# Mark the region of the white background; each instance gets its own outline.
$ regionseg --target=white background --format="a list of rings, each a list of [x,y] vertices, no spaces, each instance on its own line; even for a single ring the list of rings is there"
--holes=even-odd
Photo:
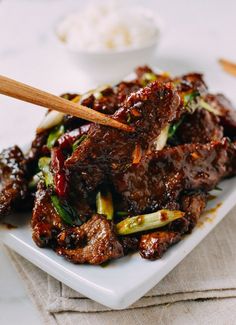
[[[236,79],[222,72],[216,60],[222,57],[236,61],[236,1],[224,0],[171,0],[148,0],[144,1],[132,1],[133,4],[142,3],[151,7],[163,20],[164,24],[163,35],[154,64],[164,70],[175,74],[193,71],[204,72],[206,79],[212,91],[223,91],[232,101],[236,102]],[[81,73],[67,55],[57,44],[53,36],[53,29],[58,20],[66,13],[83,6],[84,1],[39,0],[0,1],[0,73],[52,92],[56,94],[68,91],[83,91],[94,85],[93,78]],[[20,280],[2,251],[0,249],[0,324],[41,324],[38,315],[28,298]],[[15,143],[22,145],[30,141],[34,135],[34,130],[44,113],[43,109],[35,107],[0,96],[0,149]]]

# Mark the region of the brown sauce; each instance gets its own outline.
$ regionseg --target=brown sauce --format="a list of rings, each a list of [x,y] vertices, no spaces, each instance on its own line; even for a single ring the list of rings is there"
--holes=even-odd
[[[1,229],[6,229],[10,230],[15,229],[18,227],[16,226],[6,222],[4,222],[0,224],[0,229],[3,228]]]
[[[215,217],[218,210],[222,205],[222,202],[219,203],[214,207],[210,209],[206,210],[205,210],[197,224],[197,228],[198,227],[200,228],[204,226],[206,222],[213,222]]]

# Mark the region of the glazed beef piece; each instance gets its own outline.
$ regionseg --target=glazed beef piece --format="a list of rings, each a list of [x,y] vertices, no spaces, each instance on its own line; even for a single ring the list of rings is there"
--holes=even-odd
[[[137,251],[139,246],[140,236],[141,235],[124,235],[126,236],[121,236],[120,235],[119,240],[123,248],[124,254],[125,255],[126,255],[133,252]]]
[[[194,192],[183,195],[180,200],[180,209],[186,213],[184,217],[176,220],[167,226],[165,230],[154,232],[149,233],[141,236],[139,244],[139,251],[142,257],[146,259],[155,260],[161,258],[168,248],[181,240],[183,234],[191,232],[201,215],[205,208],[207,201],[207,194],[203,192]]]
[[[35,243],[40,247],[57,247],[57,236],[66,226],[63,224],[60,216],[55,209],[51,201],[51,195],[50,189],[47,189],[44,182],[40,181],[38,185],[35,199],[32,217],[31,221],[32,231],[32,237]]]
[[[168,231],[156,231],[158,232],[154,232],[143,235],[141,237],[139,245],[139,252],[142,257],[146,259],[153,260],[155,260],[161,258],[168,248],[181,240],[181,236],[179,233]]]
[[[142,86],[136,81],[132,81],[128,82],[123,81],[114,87],[114,90],[116,94],[118,105],[117,107],[121,108],[126,99],[130,94],[139,90]]]
[[[88,137],[78,148],[66,162],[65,166],[71,171],[71,179],[73,183],[74,176],[80,174],[81,178],[80,184],[84,184],[87,191],[95,189],[105,178],[108,179],[109,175],[123,172],[132,164],[137,164],[143,155],[152,148],[153,144],[163,128],[170,122],[177,118],[182,112],[182,104],[178,95],[169,83],[165,85],[155,82],[135,93],[132,93],[125,102],[124,106],[113,115],[114,118],[122,122],[129,122],[135,129],[135,133],[127,133],[113,128],[109,128],[101,125],[93,125],[88,132]]]
[[[81,104],[100,112],[111,115],[115,113],[117,109],[121,107],[127,96],[133,92],[138,90],[142,87],[135,80],[128,82],[123,81],[113,87],[108,87],[101,90],[96,91],[81,101]]]
[[[192,230],[195,226],[206,206],[207,202],[208,194],[202,191],[200,191],[194,192],[192,191],[188,193],[184,193],[180,198],[178,204],[178,209],[184,212],[185,212],[185,216],[170,223],[167,227],[168,230],[176,232],[181,234],[182,235],[191,232]]]
[[[69,115],[65,115],[63,118],[63,122],[62,123],[67,131],[70,131],[80,127],[82,125],[86,123],[86,121],[82,119],[78,118],[74,116]]]
[[[193,91],[200,94],[201,95],[206,95],[207,93],[207,87],[203,79],[203,75],[198,73],[190,73],[174,79],[173,80],[174,84],[175,83],[177,89],[180,94],[183,93],[193,92]]]
[[[143,75],[147,73],[154,73],[152,69],[146,65],[145,66],[141,66],[136,68],[135,71],[138,80],[142,79]]]
[[[112,223],[103,216],[101,215],[95,215],[86,222],[80,227],[76,226],[72,227],[64,223],[54,207],[51,200],[51,193],[50,189],[46,188],[44,183],[41,181],[38,185],[31,223],[33,232],[32,237],[36,244],[40,247],[50,247],[57,251],[59,255],[65,256],[69,260],[74,263],[79,263],[100,264],[108,260],[117,258],[123,256],[123,249],[115,234]]]
[[[221,94],[214,95],[210,94],[209,93],[206,97],[206,101],[217,110],[220,114],[219,118],[221,123],[224,128],[224,132],[225,136],[228,136],[232,138],[236,139],[236,111],[229,100],[223,95]]]
[[[18,209],[21,203],[26,198],[27,194],[27,180],[26,165],[24,156],[21,150],[16,146],[3,150],[0,155],[0,218],[9,214],[13,211]]]
[[[104,89],[105,90],[94,92],[96,93],[92,94],[83,100],[82,99],[81,104],[97,111],[107,114],[112,114],[117,110],[118,106],[117,96],[113,88],[109,87],[108,87]]]
[[[219,117],[203,109],[198,109],[192,114],[188,114],[184,117],[183,121],[178,128],[175,136],[178,143],[182,144],[189,143],[208,143],[206,142],[221,140],[223,137],[223,128],[220,124],[220,120]]]
[[[118,258],[124,255],[122,246],[117,238],[111,222],[107,220],[105,216],[100,215],[96,214],[90,220],[85,223],[80,227],[71,228],[66,230],[59,235],[59,240],[61,247],[57,248],[57,253],[63,256],[71,262],[78,264],[88,263],[91,264],[101,264],[109,260]],[[72,246],[73,248],[68,248]]]
[[[187,194],[182,195],[181,199],[180,208],[180,209],[186,213],[184,217],[189,222],[188,229],[184,232],[190,232],[194,228],[206,206],[207,202],[207,197],[208,197],[207,193],[201,191],[199,192],[195,192]],[[175,225],[172,225],[172,229],[176,229]]]
[[[141,162],[135,166],[131,166],[124,174],[121,173],[113,177],[113,183],[118,193],[122,195],[123,200],[126,201],[129,211],[136,214],[158,210],[170,202],[178,201],[179,195],[185,191],[198,190],[208,191],[214,188],[220,180],[230,174],[230,166],[233,161],[232,157],[235,153],[235,147],[227,141],[226,138],[221,141],[208,143],[206,144],[187,144],[174,147],[168,147],[158,152],[155,152],[142,158]]]
[[[158,82],[162,82],[166,83],[172,81],[172,80],[169,75],[170,74],[165,73],[159,74],[153,71],[150,67],[146,66],[141,66],[143,67],[138,67],[135,71],[135,72],[137,76],[136,83],[142,86],[144,86],[151,82],[152,81],[157,80]]]

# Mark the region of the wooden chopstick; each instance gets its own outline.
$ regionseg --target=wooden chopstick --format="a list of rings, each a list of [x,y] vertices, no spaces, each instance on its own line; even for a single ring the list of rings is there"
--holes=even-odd
[[[228,73],[234,76],[236,76],[236,64],[227,60],[223,59],[219,59],[219,62],[223,69]]]
[[[132,127],[115,120],[108,116],[87,107],[62,98],[30,86],[0,75],[0,94],[1,94],[21,100],[27,102],[47,108],[66,114],[78,117],[92,122],[109,126],[125,131],[130,132],[135,131]]]

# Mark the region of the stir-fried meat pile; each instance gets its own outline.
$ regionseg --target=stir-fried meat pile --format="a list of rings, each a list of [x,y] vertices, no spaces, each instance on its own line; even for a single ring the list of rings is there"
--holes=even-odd
[[[136,68],[136,75],[132,81],[123,81],[113,87],[105,86],[98,88],[83,95],[65,93],[63,97],[109,115],[120,122],[133,126],[134,132],[129,133],[108,127],[88,122],[68,115],[63,116],[54,112],[49,112],[40,126],[28,154],[24,157],[20,149],[16,147],[3,151],[0,157],[1,177],[0,216],[4,216],[20,207],[29,193],[36,193],[31,223],[33,231],[33,239],[39,247],[49,247],[68,260],[74,263],[100,264],[123,256],[131,252],[139,251],[143,258],[153,260],[160,258],[170,246],[181,240],[183,236],[193,230],[206,206],[210,191],[214,189],[220,181],[236,175],[236,112],[229,101],[221,94],[210,94],[201,74],[193,73],[175,78],[165,74],[156,74],[148,66]]]
[[[43,181],[40,181],[38,184],[32,216],[31,224],[33,229],[33,239],[39,247],[52,247],[57,246],[57,237],[60,232],[64,229],[64,225],[62,220],[59,214],[56,209],[55,209],[51,200],[51,193],[50,189],[47,189]]]
[[[123,256],[123,248],[116,235],[114,228],[114,226],[105,216],[96,214],[92,216],[90,220],[79,227],[70,228],[61,233],[59,237],[59,244],[62,244],[62,247],[57,248],[57,252],[61,255],[65,256],[68,260],[77,263],[81,263],[100,264],[108,260],[118,258]],[[70,240],[69,246],[72,248],[67,248],[68,245],[67,240],[72,237],[73,244]]]
[[[130,165],[138,163],[142,156],[151,151],[156,139],[160,134],[161,130],[169,123],[176,119],[181,115],[182,107],[179,95],[173,88],[171,84],[161,84],[156,82],[130,95],[124,103],[122,108],[117,110],[113,117],[125,123],[128,121],[136,130],[132,135],[123,132],[116,129],[106,127],[99,125],[92,125],[87,134],[87,138],[72,154],[66,161],[65,165],[67,169],[73,172],[71,174],[72,180],[77,174],[76,181],[81,189],[81,184],[85,185],[85,191],[91,191],[114,175],[125,172]]]

